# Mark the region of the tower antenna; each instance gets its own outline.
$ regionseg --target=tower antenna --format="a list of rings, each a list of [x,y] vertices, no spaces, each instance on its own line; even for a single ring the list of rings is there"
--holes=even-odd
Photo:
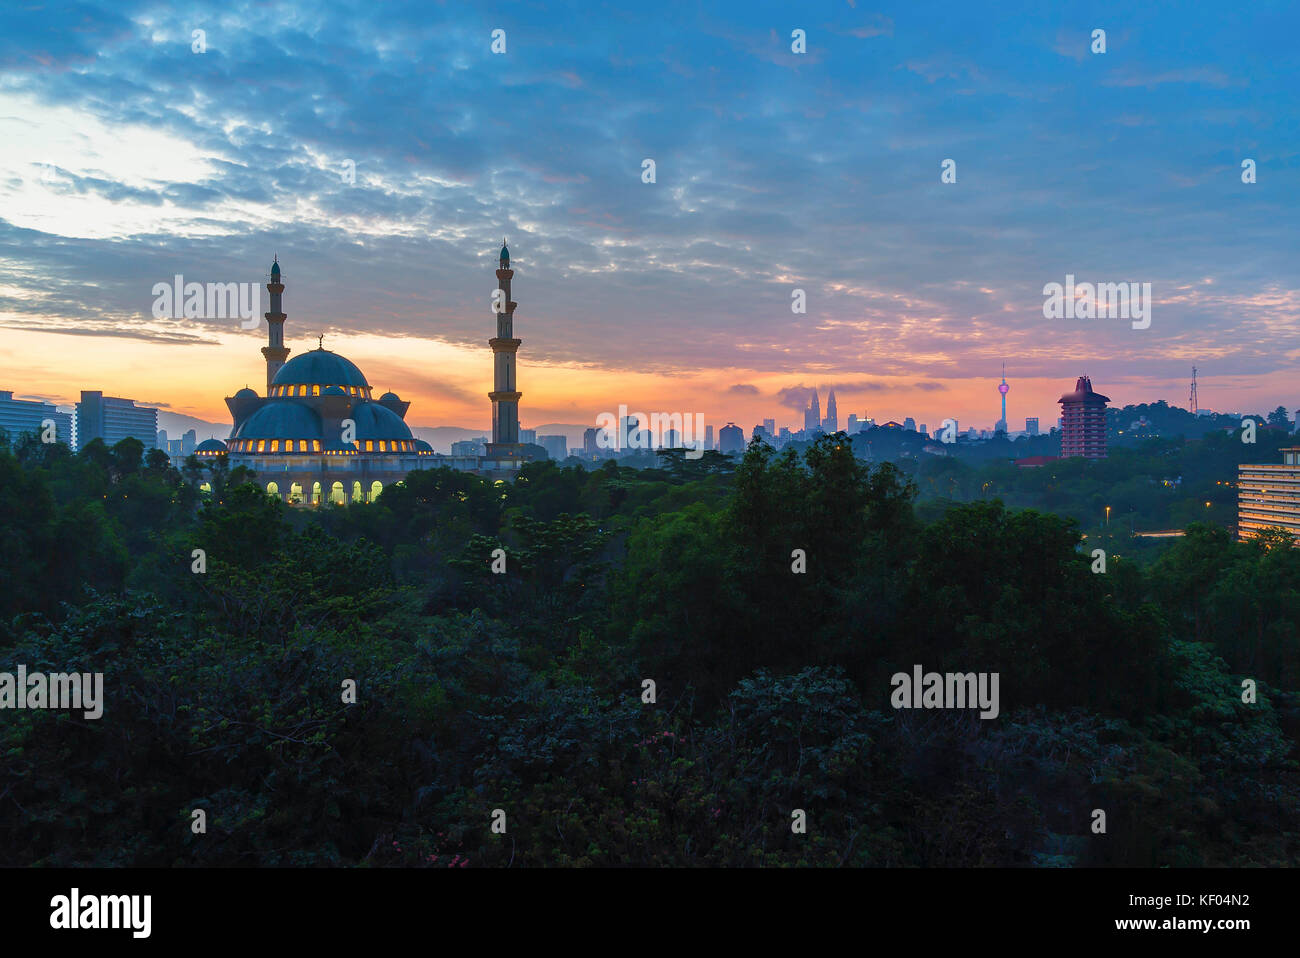
[[[1190,409],[1194,416],[1198,413],[1197,371],[1195,365],[1192,370],[1192,376],[1189,399]]]

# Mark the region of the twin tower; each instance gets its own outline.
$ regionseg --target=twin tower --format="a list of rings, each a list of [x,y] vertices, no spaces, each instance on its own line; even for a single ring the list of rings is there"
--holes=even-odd
[[[511,281],[513,276],[508,249],[503,240],[497,272],[498,290],[493,299],[493,309],[497,317],[496,336],[489,340],[494,360],[494,389],[488,394],[492,405],[492,441],[487,447],[486,458],[509,460],[523,458],[518,412],[521,393],[517,390],[516,373],[516,356],[522,341],[513,337],[513,317],[517,304],[511,299]],[[290,351],[284,344],[283,329],[286,315],[282,310],[282,296],[284,289],[277,255],[273,264],[267,289],[269,294],[269,311],[264,314],[268,327],[268,345],[261,350],[267,364],[267,395],[271,396],[271,385],[277,373],[285,363]]]

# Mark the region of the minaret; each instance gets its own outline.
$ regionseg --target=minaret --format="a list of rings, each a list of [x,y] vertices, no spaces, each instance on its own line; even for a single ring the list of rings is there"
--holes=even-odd
[[[521,394],[516,388],[516,355],[522,340],[513,337],[513,315],[517,304],[511,300],[511,280],[514,272],[510,267],[509,252],[503,240],[496,276],[499,282],[496,336],[488,341],[494,355],[494,389],[489,395],[492,405],[492,446],[519,446],[519,423],[518,406]],[[517,454],[518,450],[488,448],[488,457]]]
[[[268,327],[268,345],[261,350],[267,362],[267,396],[269,396],[273,379],[288,357],[290,350],[284,347],[283,334],[283,326],[286,316],[282,311],[281,296],[284,290],[277,254],[271,267],[270,281],[267,285],[270,299],[270,310],[264,314]]]
[[[1000,431],[1004,433],[1008,432],[1006,404],[1006,396],[1009,390],[1009,386],[1006,381],[1005,376],[1005,362],[1003,366],[1002,380],[998,387],[1001,397],[1001,418],[997,426],[995,426],[995,432]]]

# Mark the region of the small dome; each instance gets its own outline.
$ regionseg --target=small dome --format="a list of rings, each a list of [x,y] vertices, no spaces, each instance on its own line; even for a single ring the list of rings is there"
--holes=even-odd
[[[510,257],[509,251],[504,242],[500,252],[500,259],[502,263],[508,264]]]
[[[254,412],[240,427],[234,438],[247,439],[322,439],[322,425],[316,413],[306,405],[288,400],[273,400]]]
[[[415,447],[418,453],[432,453],[433,450],[430,444],[423,440],[417,439],[415,441]]]
[[[399,396],[393,392],[389,391],[383,394],[380,398],[380,402],[387,401],[401,402]]]
[[[259,398],[257,393],[250,388],[244,387],[236,392],[233,398],[238,399],[254,399]]]
[[[340,386],[326,386],[321,392],[321,396],[342,396],[347,397],[345,392]]]
[[[353,406],[352,417],[356,424],[355,436],[359,440],[383,440],[400,439],[409,440],[413,438],[411,431],[401,417],[385,407],[375,402],[361,400]]]
[[[322,385],[357,386],[368,389],[369,385],[359,368],[346,358],[327,350],[317,349],[299,355],[288,361],[277,373],[273,380],[273,385]]]
[[[210,438],[198,444],[195,448],[195,453],[220,453],[228,451],[226,445],[222,442],[214,438]]]
[[[271,268],[271,272],[272,276],[277,276],[281,273],[278,263],[278,256],[273,263]]]

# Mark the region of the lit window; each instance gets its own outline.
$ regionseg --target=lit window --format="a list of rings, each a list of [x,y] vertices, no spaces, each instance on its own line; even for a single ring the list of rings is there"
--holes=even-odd
[[[365,441],[365,451],[370,452],[374,452],[374,442],[369,440]]]
[[[265,451],[265,440],[259,440],[257,444],[257,452],[260,453]]]
[[[312,440],[312,452],[321,452],[321,442],[318,440]]]
[[[274,453],[279,452],[279,440],[271,440],[271,446],[270,451]]]
[[[320,396],[320,385],[311,385],[311,396]]]

